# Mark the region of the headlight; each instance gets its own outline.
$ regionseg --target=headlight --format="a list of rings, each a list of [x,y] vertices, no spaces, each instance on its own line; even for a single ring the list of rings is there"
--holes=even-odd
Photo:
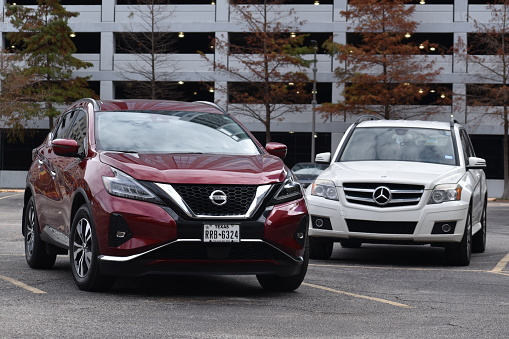
[[[428,201],[428,204],[437,204],[448,201],[456,201],[461,200],[461,196],[462,188],[460,185],[454,184],[443,184],[435,186],[433,190]]]
[[[115,168],[111,168],[111,169],[115,177],[109,177],[103,176],[102,178],[104,186],[107,192],[112,195],[127,198],[138,200],[151,202],[155,203],[162,204],[161,200],[151,192],[141,185],[137,180]]]
[[[301,184],[296,181],[295,182],[291,176],[288,176],[285,181],[276,194],[272,200],[271,204],[278,204],[298,199],[303,197]]]
[[[334,200],[339,200],[336,187],[335,186],[334,182],[327,180],[316,179],[312,185],[311,194],[317,196],[323,197],[327,199]]]

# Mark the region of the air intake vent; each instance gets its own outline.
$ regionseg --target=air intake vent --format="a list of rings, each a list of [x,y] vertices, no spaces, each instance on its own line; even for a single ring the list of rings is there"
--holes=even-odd
[[[123,244],[133,237],[133,235],[128,226],[124,218],[119,214],[114,214],[111,215],[110,219],[108,243],[108,247],[117,247]]]

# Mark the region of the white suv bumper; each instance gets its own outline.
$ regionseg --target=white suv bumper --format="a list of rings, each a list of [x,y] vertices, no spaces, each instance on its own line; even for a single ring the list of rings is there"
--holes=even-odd
[[[314,237],[331,238],[336,240],[349,239],[364,239],[366,243],[370,240],[378,242],[405,242],[428,243],[460,242],[463,236],[465,224],[469,206],[467,202],[459,201],[427,205],[423,200],[416,206],[394,207],[375,207],[353,204],[346,202],[342,203],[320,197],[308,195],[307,200],[310,216],[309,236]],[[451,230],[446,232],[450,226]]]

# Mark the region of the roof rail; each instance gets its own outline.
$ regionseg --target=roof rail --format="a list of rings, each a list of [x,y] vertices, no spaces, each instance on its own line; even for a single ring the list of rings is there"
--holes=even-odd
[[[358,124],[363,121],[372,120],[384,120],[380,117],[375,115],[362,115],[358,117],[354,123],[354,124]]]
[[[461,123],[457,122],[459,121],[453,118],[451,118],[450,123],[450,127],[453,128],[455,123],[459,124]]]
[[[83,106],[84,103],[91,103],[93,106],[94,111],[99,111],[100,109],[100,105],[98,101],[92,98],[83,98],[73,103],[72,106]]]
[[[207,101],[193,101],[196,103],[205,104],[213,107],[216,108],[225,114],[228,114],[226,110],[225,110],[221,107],[215,103]]]

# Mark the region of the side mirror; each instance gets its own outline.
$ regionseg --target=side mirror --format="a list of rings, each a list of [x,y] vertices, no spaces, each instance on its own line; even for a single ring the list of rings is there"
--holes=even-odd
[[[324,153],[320,153],[315,156],[315,162],[326,163],[330,163],[331,159],[331,154],[330,152],[326,152]]]
[[[265,147],[266,151],[270,154],[278,157],[282,159],[286,158],[287,150],[287,146],[281,143],[273,142],[268,142]]]
[[[52,141],[52,147],[55,154],[59,156],[70,157],[80,157],[79,152],[78,154],[79,146],[76,140],[70,139],[56,139]]]
[[[485,169],[486,167],[486,163],[485,159],[480,158],[476,157],[469,157],[468,160],[467,169]]]

